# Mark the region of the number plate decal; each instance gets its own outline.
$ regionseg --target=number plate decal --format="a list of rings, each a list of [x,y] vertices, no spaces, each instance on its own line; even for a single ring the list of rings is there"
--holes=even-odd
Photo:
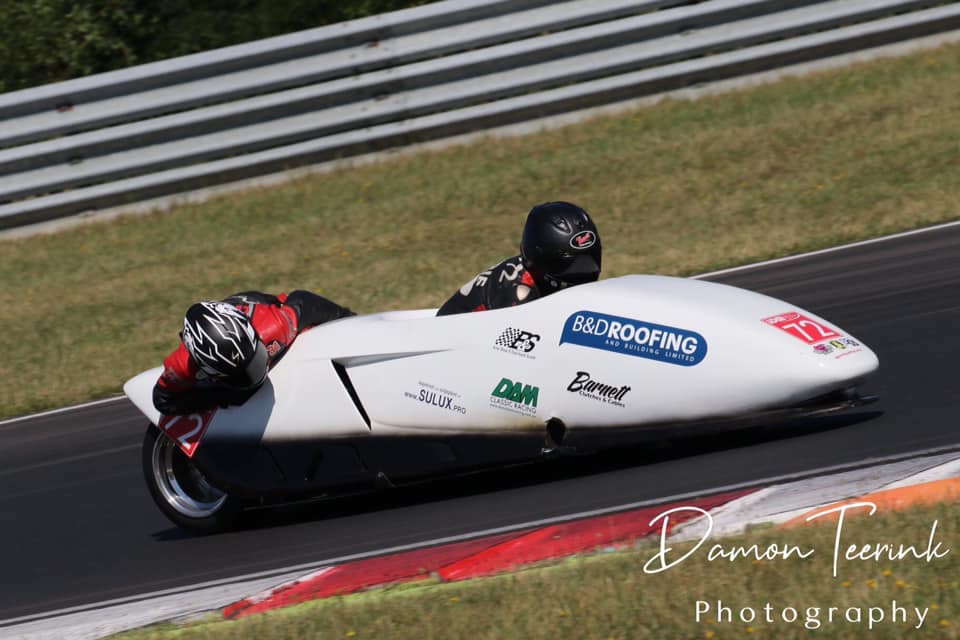
[[[216,413],[216,409],[204,413],[184,415],[169,416],[165,415],[161,417],[158,426],[163,431],[174,441],[189,458],[193,457],[202,437]]]
[[[818,322],[796,312],[787,312],[778,315],[763,319],[763,322],[775,327],[810,345],[839,337],[840,334]]]

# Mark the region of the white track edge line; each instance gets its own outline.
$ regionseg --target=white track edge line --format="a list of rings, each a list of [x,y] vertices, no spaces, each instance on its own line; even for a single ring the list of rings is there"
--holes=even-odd
[[[193,591],[213,587],[238,583],[296,572],[316,570],[325,566],[396,553],[426,548],[443,544],[463,541],[619,512],[698,497],[707,497],[720,493],[756,487],[760,490],[774,485],[861,468],[870,467],[903,460],[930,456],[955,451],[960,455],[960,443],[921,450],[865,459],[856,462],[834,465],[786,474],[633,502],[497,527],[479,531],[436,538],[429,540],[341,556],[279,568],[125,597],[4,620],[0,620],[0,629],[20,623],[52,618],[72,613],[102,609],[111,606]]]
[[[762,261],[689,276],[693,279],[700,279],[742,271],[823,254],[841,251],[862,246],[944,229],[960,225],[960,219],[927,227],[900,232],[879,237],[813,251],[785,256]],[[17,422],[46,416],[117,401],[122,400],[126,396],[115,396],[113,397],[50,410],[38,413],[15,417],[0,421],[0,427]]]
[[[944,229],[960,225],[960,220],[953,221],[887,235],[822,249],[776,258],[695,275],[690,277],[694,279],[698,279],[727,274],[814,256],[841,251],[858,247]]]
[[[127,399],[123,395],[85,402],[80,404],[63,407],[26,415],[10,418],[0,421],[0,427],[15,423],[62,413],[74,410],[116,402]]]

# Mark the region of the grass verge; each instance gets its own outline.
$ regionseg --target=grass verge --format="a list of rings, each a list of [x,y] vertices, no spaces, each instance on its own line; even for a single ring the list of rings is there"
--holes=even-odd
[[[760,528],[732,538],[710,538],[683,563],[657,574],[646,574],[643,567],[659,548],[650,542],[631,551],[580,557],[559,564],[498,577],[453,584],[409,586],[325,600],[235,621],[204,622],[180,627],[157,627],[119,636],[125,640],[205,639],[360,638],[475,640],[499,638],[550,639],[558,638],[663,640],[678,638],[845,638],[960,637],[960,556],[953,549],[960,533],[960,512],[954,504],[941,505],[846,519],[841,530],[841,560],[833,577],[833,552],[837,531],[836,523],[785,530]],[[910,556],[899,560],[842,560],[847,545],[914,545],[918,551],[926,550],[935,521],[934,538],[948,554],[930,562]],[[717,544],[728,550],[739,547],[814,549],[807,558],[708,560],[710,546]],[[679,544],[670,559],[680,558],[694,543]],[[742,609],[752,610],[756,618],[747,622],[740,618]],[[697,621],[698,601],[710,607]]]
[[[284,187],[259,189],[166,213],[80,228],[50,236],[0,242],[0,280],[3,284],[0,418],[118,393],[124,379],[158,362],[175,344],[183,311],[196,299],[222,297],[237,290],[311,288],[361,312],[435,306],[482,267],[515,253],[526,209],[540,201],[568,198],[593,212],[605,242],[605,277],[644,272],[686,274],[830,245],[957,218],[960,183],[960,45],[898,59],[881,61],[691,102],[670,102],[523,138],[493,140],[303,179]]]

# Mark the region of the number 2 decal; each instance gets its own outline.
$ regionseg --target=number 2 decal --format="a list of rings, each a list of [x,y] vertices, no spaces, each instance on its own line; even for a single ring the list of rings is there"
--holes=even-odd
[[[216,410],[212,410],[205,413],[173,416],[163,415],[158,425],[183,451],[189,457],[193,457],[200,440],[212,420]]]
[[[779,315],[763,319],[764,322],[779,329],[808,344],[815,344],[830,339],[840,337],[840,334],[814,320],[795,312],[788,312]]]

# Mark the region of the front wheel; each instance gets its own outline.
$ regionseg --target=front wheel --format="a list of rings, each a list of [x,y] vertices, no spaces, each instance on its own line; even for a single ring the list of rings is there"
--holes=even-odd
[[[144,438],[142,450],[142,466],[145,480],[150,494],[161,511],[172,521],[179,526],[202,533],[210,533],[226,529],[236,524],[242,512],[242,502],[214,486],[172,440],[161,433],[157,427],[151,424],[148,428]]]

